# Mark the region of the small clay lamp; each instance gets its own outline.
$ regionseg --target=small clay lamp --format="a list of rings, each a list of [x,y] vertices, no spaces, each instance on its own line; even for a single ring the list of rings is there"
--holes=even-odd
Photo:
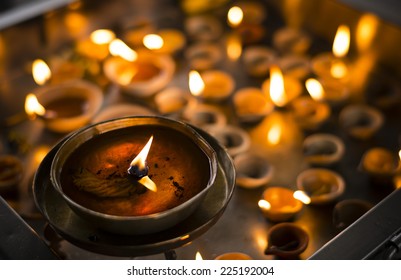
[[[114,56],[108,58],[105,61],[103,69],[106,77],[112,82],[120,87],[124,93],[140,97],[147,97],[152,95],[166,86],[172,80],[175,70],[175,63],[170,55],[158,54],[148,50],[140,50],[136,52],[129,48],[125,43],[117,39],[110,44],[110,51]]]
[[[382,126],[384,121],[384,118],[382,113],[376,109],[370,106],[362,104],[355,104],[346,106],[340,113],[339,118],[340,124],[347,133],[351,136],[357,139],[365,140],[372,137]]]
[[[280,223],[273,226],[269,229],[267,236],[268,240],[268,244],[266,248],[264,253],[267,255],[274,255],[281,258],[286,259],[291,259],[298,258],[300,254],[305,251],[309,243],[309,236],[307,232],[299,226],[296,225],[296,224],[284,222],[286,223]]]
[[[305,138],[303,142],[303,152],[305,160],[311,165],[316,166],[329,166],[336,163],[341,160],[344,154],[345,150],[345,146],[342,140],[338,137],[334,135],[326,133],[316,133],[318,134],[313,134]]]
[[[263,193],[262,197],[258,204],[261,211],[266,218],[273,222],[282,222],[287,221],[291,219],[302,210],[303,203],[294,197],[294,191],[287,188],[281,187],[268,187]]]
[[[328,169],[322,168],[311,168],[301,172],[298,176],[296,180],[297,188],[305,193],[310,199],[310,204],[325,204],[330,203],[336,199],[344,193],[345,189],[345,183],[343,179],[340,175],[335,172]]]
[[[199,71],[204,70],[210,69],[214,67],[219,63],[220,63],[223,58],[223,50],[217,45],[212,43],[208,43],[200,42],[202,43],[197,43],[190,46],[186,48],[185,55],[186,60],[188,61],[191,68]]]
[[[196,126],[201,128],[206,126],[213,125],[222,127],[227,124],[227,119],[224,113],[217,107],[212,105],[197,103],[192,103],[183,111],[183,119],[188,122]]]
[[[246,153],[237,154],[234,159],[234,163],[237,175],[236,180],[237,185],[241,187],[250,189],[260,187],[268,183],[271,179],[274,173],[274,169],[267,159],[259,155],[244,152]]]
[[[341,201],[336,204],[333,210],[333,224],[338,230],[342,230],[349,226],[373,207],[373,204],[364,200],[360,199],[347,199]]]
[[[241,153],[248,151],[251,145],[251,140],[249,135],[246,131],[239,127],[231,125],[220,126],[216,125],[211,125],[207,126],[202,127],[220,142],[220,144],[227,149],[228,154],[233,157]]]
[[[186,33],[192,40],[197,41],[212,41],[218,39],[222,35],[223,31],[222,25],[219,20],[215,17],[211,15],[195,15],[185,19],[184,27],[185,26]]]
[[[311,43],[310,35],[309,37],[306,32],[293,28],[287,27],[283,27],[276,31],[273,36],[273,45],[280,53],[285,54],[291,53],[296,54],[303,54],[307,52],[310,47]]]
[[[2,155],[0,158],[0,193],[8,191],[15,187],[16,188],[18,184],[21,180],[23,175],[23,165],[20,159],[15,156],[11,155]]]
[[[29,117],[35,118],[37,116],[44,120],[46,127],[50,130],[60,133],[67,133],[82,127],[90,122],[93,117],[97,114],[103,104],[103,93],[99,87],[89,82],[81,80],[72,80],[67,82],[59,84],[43,86],[36,89],[33,94],[28,94],[25,104],[25,110]]]
[[[286,55],[278,58],[276,62],[282,71],[284,76],[289,76],[299,80],[303,80],[308,76],[310,75],[311,71],[310,62],[310,58],[304,55],[290,54]]]
[[[374,147],[365,152],[362,157],[360,164],[360,169],[368,174],[372,178],[376,179],[376,180],[385,182],[390,180],[400,169],[400,160],[389,150],[385,148],[379,147]]]
[[[273,104],[270,101],[263,93],[259,88],[250,87],[246,87],[238,90],[234,94],[233,98],[233,102],[235,113],[238,119],[242,123],[247,124],[251,124],[256,123],[260,121],[270,113],[274,108]]]
[[[188,92],[180,88],[176,87],[170,87],[163,90],[155,95],[154,101],[159,112],[163,115],[178,118],[182,115],[183,111],[189,106],[191,102],[195,102],[193,96]]]
[[[277,59],[276,52],[270,48],[263,46],[249,46],[244,49],[242,57],[243,62],[245,67],[245,71],[251,76],[258,77],[265,77],[269,74],[269,70],[271,66],[275,63]]]
[[[222,254],[216,257],[215,260],[251,260],[254,259],[247,254],[239,252],[228,252],[223,254]]]

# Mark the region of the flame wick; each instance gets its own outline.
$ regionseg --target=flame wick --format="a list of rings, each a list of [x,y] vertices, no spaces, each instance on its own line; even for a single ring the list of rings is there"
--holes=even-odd
[[[152,135],[144,147],[140,152],[132,161],[130,165],[130,167],[136,166],[140,169],[145,169],[146,167],[146,159],[150,149],[153,139],[153,135]]]

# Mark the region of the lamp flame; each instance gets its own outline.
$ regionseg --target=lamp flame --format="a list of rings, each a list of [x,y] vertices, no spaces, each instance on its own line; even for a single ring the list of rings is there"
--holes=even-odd
[[[227,17],[228,19],[228,23],[233,27],[240,25],[243,19],[243,12],[241,8],[237,6],[233,6],[233,7],[229,9]]]
[[[152,50],[157,50],[163,47],[164,43],[164,41],[162,37],[156,34],[149,34],[145,36],[144,35],[143,42],[144,46],[149,49]]]
[[[241,38],[235,34],[232,35],[227,38],[227,55],[230,60],[235,61],[239,59],[242,53],[242,49]]]
[[[276,145],[280,142],[281,138],[282,130],[281,125],[278,123],[274,123],[270,128],[267,134],[267,142],[274,146],[275,145]]]
[[[36,97],[33,93],[31,93],[27,95],[25,101],[25,111],[29,117],[34,119],[36,116],[37,115],[44,116],[46,112],[45,108],[41,105]]]
[[[340,25],[338,28],[334,39],[333,46],[332,51],[333,49],[333,53],[337,58],[341,58],[346,56],[348,52],[350,44],[350,30],[348,26],[344,25]]]
[[[51,77],[51,71],[49,67],[44,61],[40,59],[37,59],[33,62],[32,67],[32,72],[33,78],[38,85],[44,85]]]
[[[94,31],[90,34],[90,38],[92,42],[98,45],[104,45],[108,44],[114,40],[115,39],[115,35],[113,31],[106,29],[99,29]]]
[[[138,170],[145,170],[147,169],[146,160],[153,140],[153,136],[151,136],[147,143],[140,152],[132,161],[130,165],[130,168],[134,166],[138,168]],[[157,187],[155,183],[146,175],[139,179],[138,182],[150,190],[155,192],[157,191]]]
[[[285,95],[284,80],[283,75],[279,67],[278,67],[274,65],[270,68],[270,97],[274,104],[280,107],[282,107],[287,104],[287,99]]]
[[[197,96],[201,95],[205,87],[205,84],[201,76],[198,71],[192,70],[189,73],[189,88],[192,95]]]
[[[203,258],[199,251],[196,253],[195,260],[199,261],[197,260],[203,260]]]
[[[262,199],[258,201],[258,204],[259,208],[263,209],[264,210],[270,210],[271,208],[271,204],[266,200]]]
[[[128,61],[132,62],[136,60],[138,56],[136,52],[133,50],[121,40],[119,39],[115,39],[110,43],[109,48],[110,53],[114,56],[118,56]]]
[[[305,204],[310,204],[311,200],[311,199],[304,191],[298,190],[293,193],[293,197],[298,200]]]
[[[319,81],[315,79],[311,78],[310,77],[307,81],[306,79],[305,85],[311,97],[315,100],[319,101],[323,99],[324,95],[324,91],[323,87]]]

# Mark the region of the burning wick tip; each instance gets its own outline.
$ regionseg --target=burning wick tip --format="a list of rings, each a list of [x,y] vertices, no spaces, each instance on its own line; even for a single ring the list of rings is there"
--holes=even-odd
[[[140,168],[136,165],[133,165],[129,167],[127,171],[129,175],[133,177],[137,181],[144,177],[148,175],[149,167],[147,166],[144,167],[146,168]]]

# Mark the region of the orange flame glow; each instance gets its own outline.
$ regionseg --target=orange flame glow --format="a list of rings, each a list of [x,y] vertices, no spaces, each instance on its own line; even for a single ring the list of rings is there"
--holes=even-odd
[[[348,52],[350,44],[350,30],[348,26],[344,25],[340,25],[337,30],[337,32],[334,39],[333,46],[332,51],[333,49],[333,53],[336,57],[341,58],[346,56]]]
[[[121,40],[119,39],[115,39],[110,43],[109,48],[110,53],[114,56],[118,56],[128,61],[132,62],[136,60],[138,56],[136,52],[133,50]]]
[[[324,90],[321,84],[318,80],[312,78],[308,78],[310,79],[306,80],[305,85],[310,95],[313,99],[318,101],[323,99],[324,95]]]
[[[114,40],[115,39],[115,35],[113,31],[106,29],[99,29],[94,31],[90,34],[90,38],[92,42],[98,45],[103,45],[108,44]]]
[[[33,62],[32,67],[32,72],[33,78],[38,85],[44,85],[51,77],[51,71],[49,67],[44,61],[40,59],[37,59]]]
[[[267,134],[267,140],[270,145],[276,145],[280,142],[282,133],[282,128],[280,124],[281,123],[274,123],[270,128]]]
[[[275,66],[272,66],[270,70],[270,97],[273,103],[278,106],[281,107],[285,106],[287,102],[287,99],[285,94],[284,81],[283,75],[279,67]]]
[[[258,204],[259,208],[263,209],[264,210],[270,210],[271,208],[271,204],[266,200],[262,199],[258,201]]]
[[[197,96],[201,95],[205,87],[205,84],[199,72],[193,70],[189,72],[189,88],[192,95]]]
[[[310,197],[303,191],[299,190],[294,192],[293,197],[298,200],[305,204],[310,204],[311,201]]]
[[[195,260],[203,260],[203,258],[199,251],[196,253]]]
[[[31,93],[27,95],[25,101],[25,111],[30,118],[35,118],[37,115],[44,116],[46,111],[44,107],[40,104],[38,100],[34,94]]]
[[[144,46],[149,49],[152,50],[157,50],[163,47],[164,43],[164,41],[162,37],[156,34],[149,34],[145,36],[144,35],[143,42]]]
[[[243,19],[243,12],[241,8],[237,6],[233,6],[235,7],[230,8],[227,15],[228,22],[230,26],[235,27],[241,24],[241,23]]]

